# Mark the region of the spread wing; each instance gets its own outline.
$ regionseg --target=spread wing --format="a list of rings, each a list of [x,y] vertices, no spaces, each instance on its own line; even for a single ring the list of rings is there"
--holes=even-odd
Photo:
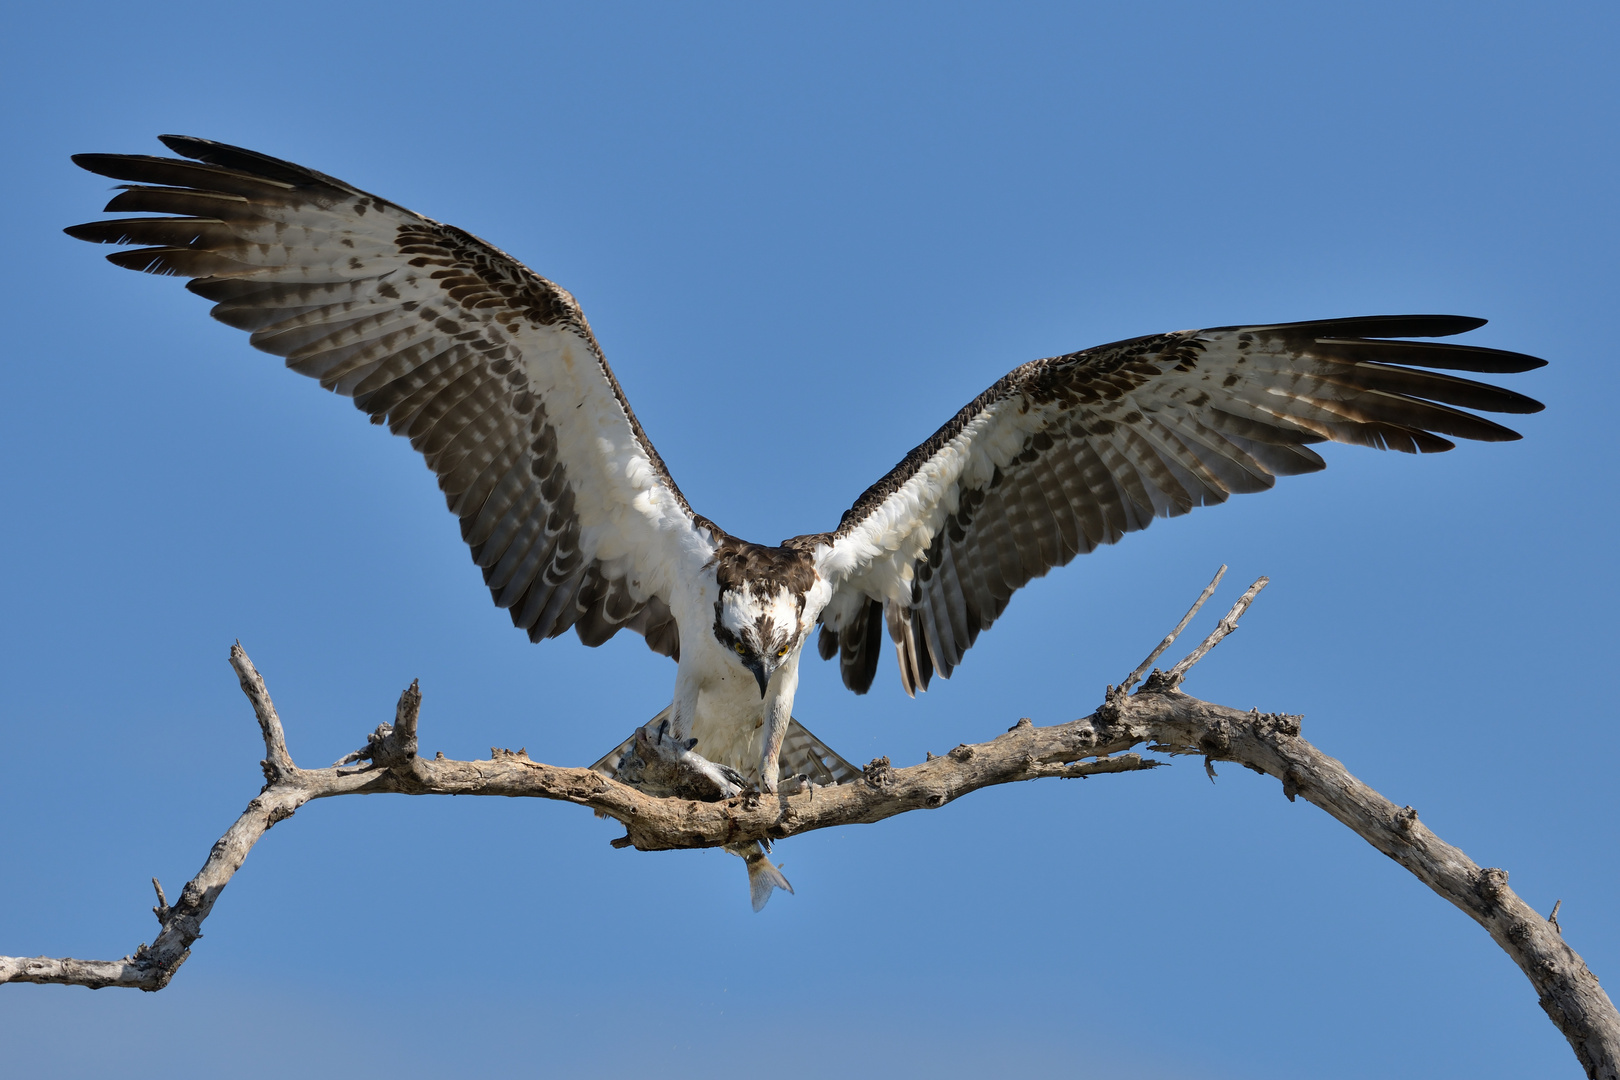
[[[714,548],[713,527],[690,508],[639,425],[573,296],[480,239],[300,166],[215,142],[167,135],[162,142],[189,160],[131,155],[78,155],[77,165],[127,183],[105,210],[150,215],[98,221],[65,230],[84,241],[144,245],[107,256],[122,268],[189,277],[188,289],[214,302],[213,317],[250,333],[253,346],[286,358],[289,367],[354,400],[373,420],[410,439],[435,474],[496,603],[536,642],[574,627],[585,644],[598,645],[626,626],[638,630],[656,652],[677,656],[680,641],[668,606],[673,582],[699,568]]]
[[[1447,451],[1455,438],[1495,441],[1518,439],[1517,433],[1465,410],[1529,414],[1543,406],[1517,393],[1429,369],[1511,374],[1542,366],[1544,361],[1515,353],[1444,343],[1386,340],[1401,337],[1442,337],[1478,327],[1484,320],[1446,316],[1387,316],[1181,332],[1141,338],[1026,364],[999,380],[860,497],[834,532],[789,541],[814,551],[819,571],[834,585],[818,644],[823,659],[839,655],[844,684],[861,694],[871,686],[881,645],[880,623],[896,644],[904,688],[926,688],[934,672],[947,678],[980,633],[996,620],[1017,588],[1053,568],[1163,517],[1273,486],[1275,476],[1315,471],[1325,464],[1308,444],[1332,441],[1410,452]]]

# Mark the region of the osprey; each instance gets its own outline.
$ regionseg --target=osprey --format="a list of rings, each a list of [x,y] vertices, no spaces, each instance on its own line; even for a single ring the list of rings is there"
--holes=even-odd
[[[190,278],[188,289],[214,302],[212,314],[412,442],[435,474],[496,603],[536,642],[572,630],[591,647],[628,628],[678,664],[672,702],[654,722],[699,759],[774,793],[785,770],[827,784],[859,774],[791,718],[801,656],[814,631],[820,657],[837,659],[845,686],[859,694],[871,688],[887,636],[908,695],[951,673],[1024,583],[1151,522],[1325,466],[1310,444],[1332,441],[1411,452],[1447,451],[1454,437],[1499,442],[1519,435],[1468,410],[1530,414],[1542,406],[1524,395],[1441,372],[1517,373],[1545,362],[1498,349],[1394,339],[1456,335],[1485,321],[1457,316],[1384,316],[1186,331],[1148,336],[1027,363],[994,383],[858,498],[834,529],[764,546],[735,537],[690,507],[636,418],[574,296],[487,242],[315,171],[251,151],[193,137],[162,137],[182,157],[86,154],[76,164],[126,183],[105,210],[141,214],[67,228],[84,241],[142,245],[107,256],[118,267]],[[757,850],[746,852],[758,894],[786,884]],[[629,740],[596,766],[612,775],[633,745]]]

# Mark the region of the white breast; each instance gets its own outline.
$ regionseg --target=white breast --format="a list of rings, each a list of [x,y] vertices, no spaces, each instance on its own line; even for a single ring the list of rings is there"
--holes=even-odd
[[[702,678],[697,715],[691,732],[698,740],[696,752],[712,761],[732,767],[752,779],[756,779],[762,751],[764,703],[754,676],[731,658],[705,628],[690,659],[683,639],[682,665],[697,664]]]

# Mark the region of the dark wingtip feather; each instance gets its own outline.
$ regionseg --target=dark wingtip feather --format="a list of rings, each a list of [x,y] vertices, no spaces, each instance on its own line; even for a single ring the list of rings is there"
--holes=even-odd
[[[1296,328],[1311,331],[1326,336],[1379,337],[1446,337],[1474,330],[1487,324],[1487,319],[1467,316],[1433,314],[1391,315],[1310,321],[1292,325]]]
[[[1502,350],[1449,343],[1412,342],[1372,340],[1344,340],[1319,337],[1316,343],[1350,360],[1372,360],[1388,363],[1447,370],[1457,370],[1488,374],[1517,374],[1547,366],[1547,361],[1538,357]]]
[[[71,237],[88,242],[114,244],[142,244],[154,246],[206,246],[211,243],[231,243],[235,238],[218,219],[153,217],[113,219],[66,227],[63,231]]]
[[[1279,331],[1329,337],[1401,338],[1406,337],[1446,337],[1476,329],[1487,324],[1487,319],[1466,316],[1426,314],[1381,315],[1269,324],[1238,325],[1209,328],[1213,331]]]
[[[187,158],[218,166],[243,169],[290,183],[307,182],[314,174],[312,170],[294,163],[234,145],[196,137],[167,134],[159,136],[159,140],[169,149]]]
[[[164,276],[172,276],[179,273],[166,259],[167,249],[155,248],[141,248],[114,252],[104,256],[110,263],[121,268]]]
[[[356,194],[365,194],[342,181],[288,161],[229,144],[189,136],[163,135],[158,137],[166,147],[185,158],[218,168],[229,169],[278,184],[300,187],[312,184],[325,185]],[[179,166],[185,164],[174,159],[140,155],[85,153],[70,156],[73,163],[91,172],[117,179],[151,181],[146,175],[131,175],[131,169],[149,171],[162,165]]]
[[[79,167],[95,174],[117,179],[128,179],[121,174],[130,155],[123,155],[100,153],[82,153],[72,155],[70,160]]]
[[[327,185],[351,194],[368,194],[338,179],[292,162],[238,146],[196,137],[169,134],[159,136],[160,141],[171,150],[185,157],[218,167],[236,170],[274,181],[301,187],[310,184]]]
[[[209,148],[223,146],[227,149],[238,149],[203,138],[173,134],[162,134],[157,137],[170,150],[195,160],[205,160],[203,156]]]
[[[1429,337],[1445,337],[1470,331],[1487,325],[1488,320],[1481,317],[1450,315],[1427,315],[1398,317],[1434,327],[1426,331],[1421,329],[1407,329],[1400,336]]]

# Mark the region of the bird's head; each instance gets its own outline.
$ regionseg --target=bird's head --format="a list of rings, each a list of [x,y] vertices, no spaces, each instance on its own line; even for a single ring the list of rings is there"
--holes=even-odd
[[[808,591],[816,577],[808,558],[800,552],[783,548],[766,548],[739,542],[719,553],[716,568],[719,593],[715,603],[714,636],[721,646],[756,678],[763,698],[773,674],[794,659],[804,638],[803,618]]]
[[[770,678],[794,653],[803,638],[798,624],[803,602],[784,588],[761,592],[746,585],[740,588],[722,591],[716,603],[715,637],[755,678],[764,697]]]

